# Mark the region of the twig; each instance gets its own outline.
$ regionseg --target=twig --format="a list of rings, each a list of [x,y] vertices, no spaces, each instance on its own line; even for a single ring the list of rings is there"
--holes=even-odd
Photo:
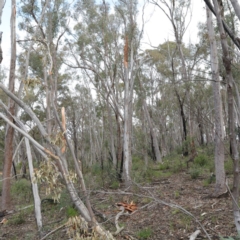
[[[230,188],[229,188],[227,179],[226,178],[225,184],[227,188],[227,189],[229,192],[231,197],[235,204],[238,208],[239,209],[240,209],[238,204],[231,192]]]
[[[199,224],[199,225],[202,229],[206,235],[209,240],[211,240],[211,238],[207,232],[205,228],[197,218],[191,213],[182,207],[176,204],[170,203],[168,203],[162,200],[158,199],[148,190],[145,190],[153,197],[151,198],[158,202],[164,205],[168,206],[172,208],[178,209],[180,210],[187,215],[191,216],[195,221],[195,222]],[[133,184],[137,185],[141,190],[141,186],[140,186],[136,183]]]
[[[4,178],[0,180],[0,182],[4,181],[8,179],[12,179],[16,177],[15,176],[21,176],[21,174],[16,174],[18,175],[15,175],[11,177]]]
[[[147,191],[149,192],[151,196],[139,194],[135,194],[135,193],[121,191],[119,192],[112,192],[96,191],[92,191],[95,192],[109,194],[116,194],[137,196],[143,198],[148,198],[153,200],[161,204],[168,206],[172,208],[178,209],[180,210],[187,215],[191,216],[199,225],[202,229],[206,235],[209,240],[211,240],[211,238],[204,227],[198,219],[192,214],[182,207],[178,205],[170,203],[168,203],[162,200],[158,199],[154,196],[153,196],[151,192]],[[131,214],[131,215],[135,213],[136,211]],[[138,186],[139,188],[138,184],[134,183]]]
[[[66,223],[62,225],[53,230],[47,234],[42,238],[39,240],[44,240],[45,239],[49,236],[62,228],[66,226]]]

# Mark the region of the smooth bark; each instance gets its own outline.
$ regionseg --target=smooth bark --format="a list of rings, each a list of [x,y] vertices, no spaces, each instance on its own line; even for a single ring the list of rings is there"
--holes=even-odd
[[[0,0],[0,24],[1,26],[2,20],[1,21],[2,18],[2,14],[3,10],[6,0]]]
[[[237,16],[240,21],[240,6],[237,0],[230,0],[234,9],[235,13]]]
[[[38,229],[39,232],[41,232],[42,227],[42,223],[41,206],[41,200],[39,195],[38,186],[36,182],[34,182],[34,175],[33,162],[32,157],[30,144],[28,139],[26,137],[25,139],[26,151],[27,155],[29,170],[30,177],[31,181],[32,189],[34,200],[35,216]]]
[[[13,144],[14,132],[14,128],[8,124],[7,124],[5,132],[4,151],[4,156],[3,175],[3,179],[4,179],[2,187],[2,209],[5,210],[10,208],[11,204],[10,188],[11,184],[11,173],[13,153]],[[11,93],[13,93],[15,89],[15,79],[16,57],[16,1],[12,0],[11,26],[11,54],[10,67],[9,82],[9,86],[8,88]],[[9,97],[8,106],[9,112],[10,112],[12,116],[14,116],[15,110],[15,102],[10,98]],[[10,122],[13,122],[13,118],[10,116],[9,118]]]
[[[239,38],[236,37],[232,31],[228,26],[224,20],[222,19],[221,18],[222,23],[221,21],[223,28],[223,30],[225,30],[231,39],[238,48],[239,50],[240,48],[240,43]],[[216,11],[216,9],[214,9],[210,1],[211,0],[204,0],[206,4],[215,16],[217,16]]]
[[[215,120],[215,169],[216,181],[215,190],[213,196],[217,197],[226,192],[227,190],[225,183],[226,177],[224,167],[224,154],[223,131],[223,121],[222,102],[220,92],[220,87],[219,68],[218,61],[217,48],[214,29],[212,21],[212,13],[206,5],[207,13],[207,26],[210,44],[211,69],[212,69],[212,80],[214,106]]]
[[[237,146],[235,127],[234,103],[233,90],[234,81],[233,79],[231,67],[231,57],[226,36],[222,22],[219,6],[217,0],[213,0],[214,4],[215,13],[216,13],[218,27],[220,34],[221,38],[221,42],[223,53],[223,63],[225,68],[226,74],[227,87],[228,99],[228,112],[229,132],[230,144],[232,152],[232,157],[234,165],[233,194],[233,209],[235,225],[238,232],[240,231],[240,212],[238,207],[236,203],[239,199],[239,184],[240,180],[239,169],[239,154]]]
[[[130,81],[129,76],[128,55],[128,40],[127,36],[125,40],[124,55],[124,87],[125,85],[124,92],[124,133],[123,137],[124,141],[123,147],[124,155],[124,165],[123,169],[124,179],[125,185],[128,186],[131,184],[131,176],[130,174],[132,161],[131,157],[130,140],[130,126],[129,121],[131,120],[129,116],[129,112],[130,102],[131,101],[130,96]]]

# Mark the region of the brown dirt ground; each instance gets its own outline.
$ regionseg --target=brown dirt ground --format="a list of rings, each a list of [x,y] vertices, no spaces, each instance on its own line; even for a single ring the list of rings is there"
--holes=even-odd
[[[189,236],[199,228],[201,232],[196,239],[207,239],[207,238],[200,226],[194,219],[179,210],[160,203],[158,199],[168,203],[176,204],[184,208],[196,217],[204,227],[212,239],[220,239],[220,236],[236,236],[236,232],[233,220],[232,203],[229,195],[221,198],[208,198],[209,194],[214,190],[214,183],[207,186],[203,186],[203,179],[192,180],[190,175],[185,172],[181,172],[173,175],[165,179],[161,178],[151,183],[138,186],[133,186],[131,190],[127,190],[123,193],[123,188],[116,190],[103,189],[102,191],[91,191],[91,200],[99,222],[102,222],[103,226],[113,232],[116,230],[114,220],[118,210],[115,204],[118,202],[129,202],[133,201],[138,205],[138,210],[129,216],[126,215],[119,218],[119,224],[125,227],[121,233],[117,235],[116,239],[139,239],[166,240],[189,239]],[[15,239],[19,240],[38,239],[33,210],[24,216],[26,222],[19,224],[0,224],[0,240],[11,240]],[[51,211],[56,206],[46,203],[42,205],[43,215],[43,221],[45,234],[55,228],[63,224],[66,219],[63,215],[63,210]],[[46,239],[69,239],[66,234],[66,229],[61,229]],[[143,235],[143,229],[148,229],[149,237]],[[16,213],[6,216],[7,219],[11,219]],[[149,199],[150,194],[154,199]]]

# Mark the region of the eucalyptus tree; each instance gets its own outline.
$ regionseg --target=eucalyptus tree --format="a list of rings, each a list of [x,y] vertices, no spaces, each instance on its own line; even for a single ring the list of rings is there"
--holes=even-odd
[[[14,128],[11,125],[11,124],[7,124],[6,127],[5,131],[4,150],[4,156],[3,173],[2,196],[2,204],[1,206],[3,210],[6,210],[10,208],[11,204],[10,188],[11,184],[11,173],[13,153]],[[12,0],[12,6],[11,4],[12,9],[11,14],[11,55],[10,66],[9,79],[8,88],[11,93],[14,93],[15,89],[15,80],[16,58],[16,1]],[[15,103],[10,97],[8,101],[9,121],[12,123],[14,122],[15,110]]]
[[[105,1],[99,5],[94,1],[79,1],[76,6],[75,20],[79,22],[75,27],[76,33],[72,33],[76,40],[69,42],[69,48],[75,63],[70,66],[81,69],[84,74],[88,77],[95,88],[99,97],[104,101],[106,105],[111,107],[113,113],[107,112],[110,120],[115,115],[116,121],[116,125],[110,128],[117,129],[117,138],[115,141],[117,144],[117,150],[115,152],[114,139],[111,135],[111,155],[117,154],[118,173],[123,172],[126,183],[131,181],[130,173],[131,165],[131,146],[132,104],[134,81],[137,69],[136,58],[138,53],[140,33],[137,28],[136,20],[137,8],[137,1],[118,1],[113,10]],[[122,163],[122,152],[124,157],[124,163]],[[116,160],[113,161],[115,166]]]
[[[237,0],[230,0],[234,9],[235,13],[237,16],[240,21],[240,6]]]
[[[19,98],[9,90],[1,83],[0,87],[11,100],[12,102],[17,104],[24,112],[28,114],[31,120],[32,126],[36,126],[41,137],[41,141],[36,141],[27,130],[21,120],[13,115],[3,104],[6,115],[1,112],[0,117],[7,122],[9,126],[16,130],[30,141],[32,145],[36,148],[45,160],[43,164],[52,173],[53,171],[56,177],[60,175],[62,176],[73,202],[79,211],[82,217],[81,219],[93,227],[97,233],[109,239],[113,239],[112,235],[103,229],[96,220],[92,211],[82,172],[67,133],[64,109],[62,107],[60,118],[58,111],[58,104],[57,100],[58,94],[57,84],[60,79],[59,68],[60,67],[59,56],[57,56],[57,51],[60,44],[60,40],[66,30],[66,25],[60,25],[66,23],[64,18],[58,18],[66,15],[66,9],[62,8],[66,6],[62,1],[54,1],[50,2],[47,11],[47,16],[41,26],[36,17],[42,4],[36,1],[30,1],[28,2],[22,2],[22,8],[27,25],[22,23],[21,27],[27,31],[26,38],[31,37],[33,27],[31,24],[33,19],[40,29],[41,35],[36,39],[30,39],[30,41],[35,41],[40,44],[36,44],[33,48],[40,48],[48,57],[46,59],[43,53],[43,59],[42,70],[40,67],[39,75],[34,75],[34,71],[31,72],[31,75],[40,79],[42,84],[50,90],[51,94],[49,98],[50,110],[56,124],[52,126],[55,128],[54,136],[50,135],[48,126],[44,126],[38,117],[24,101],[25,100]],[[68,154],[71,155],[76,173],[82,189],[85,201],[83,201],[78,194],[71,178],[71,171],[66,160],[66,146],[68,146]],[[51,189],[56,195],[57,200],[59,197],[59,188],[55,189]],[[41,179],[42,175],[40,169],[36,174],[36,178]],[[13,21],[16,12],[15,3],[13,0]],[[17,41],[13,41],[12,51],[16,54],[15,45]],[[23,79],[24,83],[28,85],[31,79]],[[6,116],[10,116],[14,121],[9,120]],[[64,31],[60,33],[56,30],[61,30],[63,27]],[[13,73],[10,77],[14,76],[15,72],[12,66]],[[29,151],[28,152],[29,160],[31,157]],[[29,143],[25,146],[29,149]],[[12,37],[15,36],[13,31]],[[14,66],[15,61],[12,62]],[[13,54],[13,60],[15,55]]]
[[[1,0],[0,3],[0,26],[1,24],[2,14],[4,6],[6,2],[7,1]],[[1,63],[3,58],[2,47],[1,49],[2,36],[3,32],[0,32],[0,65]]]
[[[46,112],[47,116],[46,119],[49,134],[51,135],[55,124],[53,118],[51,102],[52,98],[55,105],[56,103],[58,91],[59,77],[61,67],[60,54],[61,41],[68,29],[67,23],[68,24],[70,9],[70,3],[61,0],[55,1],[47,1],[46,4],[35,0],[33,1],[25,1],[21,3],[20,8],[21,9],[20,14],[21,20],[19,24],[19,28],[26,33],[25,39],[20,39],[19,43],[28,55],[30,69],[28,69],[28,64],[24,65],[24,69],[22,69],[22,74],[23,76],[22,85],[25,89],[29,87],[29,79],[32,79],[31,83],[37,87],[36,84],[41,85],[44,89],[43,93],[45,94],[46,100]],[[42,12],[45,12],[45,17],[43,18]],[[32,49],[30,55],[28,49]],[[30,77],[29,77],[28,70],[30,72]],[[37,31],[33,31],[36,27]]]
[[[182,99],[181,97],[176,88],[175,87],[175,92],[178,99],[182,117],[183,123],[184,135],[185,141],[187,140],[187,136],[189,133],[189,137],[192,138],[192,145],[194,145],[193,139],[192,118],[192,108],[189,95],[191,91],[190,83],[191,77],[191,71],[188,70],[188,68],[183,50],[183,37],[187,29],[188,25],[191,20],[191,1],[189,0],[172,1],[168,0],[159,0],[161,1],[150,0],[149,2],[153,4],[159,8],[165,15],[171,23],[175,39],[176,47],[176,51],[180,55],[181,65],[180,71],[182,80],[186,83],[186,89],[185,94]],[[188,148],[185,148],[183,152],[184,155],[188,155]],[[188,105],[188,109],[184,110],[184,101]],[[195,151],[193,146],[191,150]],[[187,131],[187,124],[189,129]],[[174,68],[171,70],[174,71]],[[188,125],[187,123],[188,118]]]
[[[104,2],[103,4],[96,4],[95,1],[77,1],[76,8],[75,21],[78,22],[74,29],[73,33],[74,39],[69,42],[69,51],[73,57],[74,63],[65,63],[70,66],[81,69],[81,74],[83,74],[84,78],[88,78],[95,89],[97,94],[98,102],[104,102],[111,107],[111,111],[108,114],[110,120],[115,114],[117,133],[112,135],[111,136],[111,154],[114,160],[113,164],[116,169],[121,165],[122,157],[122,123],[123,115],[121,110],[122,98],[122,85],[121,78],[118,77],[122,64],[122,51],[123,46],[121,40],[121,34],[118,27],[122,25],[120,18],[113,14],[110,13],[110,5]],[[115,134],[117,137],[113,138]]]
[[[183,80],[181,72],[182,66],[182,60],[181,55],[177,50],[177,44],[171,41],[167,41],[154,49],[144,51],[146,60],[145,65],[148,67],[142,72],[146,77],[154,79],[155,83],[153,90],[155,100],[158,106],[164,107],[165,115],[159,108],[159,112],[156,105],[156,113],[159,113],[157,119],[159,119],[159,123],[162,128],[161,132],[163,145],[166,145],[164,138],[168,137],[165,132],[166,128],[166,123],[172,118],[172,114],[169,108],[175,111],[174,116],[177,114],[179,117],[173,122],[174,126],[176,124],[175,130],[178,130],[175,138],[182,136],[181,140],[176,142],[182,142],[183,152],[186,155],[188,151],[184,142],[186,142],[188,138],[188,127],[189,115],[186,114],[190,107],[187,100],[191,101],[191,119],[192,128],[194,128],[195,116],[194,103],[196,102],[192,96],[199,89],[197,85],[201,85],[196,77],[201,69],[202,60],[205,53],[199,45],[192,45],[186,46],[182,43],[182,52],[184,56],[189,76],[191,76],[191,81],[187,81]],[[149,89],[149,80],[145,85],[145,89]],[[171,99],[171,101],[165,101],[165,99]],[[189,93],[189,89],[194,90]]]
[[[235,124],[236,120],[234,110],[234,81],[232,73],[231,60],[232,62],[228,44],[227,37],[223,24],[222,17],[220,13],[220,7],[218,1],[214,0],[214,9],[216,14],[218,29],[221,36],[221,43],[223,54],[223,63],[225,68],[226,74],[226,79],[228,98],[228,115],[229,135],[231,148],[232,152],[232,156],[234,167],[233,191],[233,207],[234,219],[237,231],[240,232],[240,212],[237,203],[239,199],[239,183],[240,179],[239,170],[239,155],[236,138]]]
[[[211,60],[212,77],[213,79],[212,83],[214,100],[215,124],[215,162],[216,182],[215,191],[213,195],[217,197],[227,191],[225,183],[225,178],[226,178],[225,174],[224,165],[224,144],[223,139],[224,141],[223,128],[223,119],[222,102],[220,92],[220,86],[219,69],[218,60],[217,49],[214,31],[212,19],[212,14],[206,5],[207,13],[207,25],[210,44],[211,56],[210,54]]]

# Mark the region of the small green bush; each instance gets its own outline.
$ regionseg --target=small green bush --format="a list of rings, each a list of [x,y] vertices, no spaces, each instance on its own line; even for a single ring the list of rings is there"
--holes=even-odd
[[[233,237],[221,237],[220,235],[220,240],[240,240],[240,234],[237,235],[239,236]]]
[[[202,167],[207,165],[210,161],[208,157],[207,156],[203,154],[199,154],[199,155],[195,157],[194,162],[194,164],[198,165]]]
[[[177,199],[180,197],[180,192],[178,191],[174,191],[174,198]]]
[[[20,179],[12,184],[11,189],[11,194],[13,197],[17,197],[17,198],[19,201],[24,199],[26,201],[30,201],[32,197],[31,182],[26,179]]]
[[[133,156],[132,161],[132,169],[133,171],[142,170],[143,164],[144,164],[143,160],[136,156]]]
[[[203,184],[204,187],[208,187],[210,184],[209,179],[204,179]]]
[[[164,161],[163,163],[159,165],[159,169],[161,170],[165,170],[170,169],[170,166],[169,161]]]
[[[12,225],[19,225],[25,223],[26,221],[25,222],[24,212],[20,212],[20,213],[14,216],[8,220],[7,224]]]
[[[73,217],[79,215],[77,210],[76,209],[72,207],[68,207],[67,210],[67,217],[70,217],[68,218]]]
[[[195,168],[190,168],[189,173],[192,179],[196,179],[200,176],[201,172],[202,171],[198,168],[194,167]]]
[[[115,181],[112,182],[110,186],[111,189],[118,189],[119,187],[119,182],[115,180]]]
[[[91,169],[91,173],[94,175],[98,175],[102,173],[102,169],[100,165],[101,164],[94,164]]]
[[[152,230],[150,228],[146,228],[141,230],[137,233],[137,237],[140,239],[146,239],[150,237],[151,237],[152,233]]]
[[[228,159],[228,160],[224,162],[224,165],[226,174],[232,174],[233,172],[233,161],[230,159]]]

